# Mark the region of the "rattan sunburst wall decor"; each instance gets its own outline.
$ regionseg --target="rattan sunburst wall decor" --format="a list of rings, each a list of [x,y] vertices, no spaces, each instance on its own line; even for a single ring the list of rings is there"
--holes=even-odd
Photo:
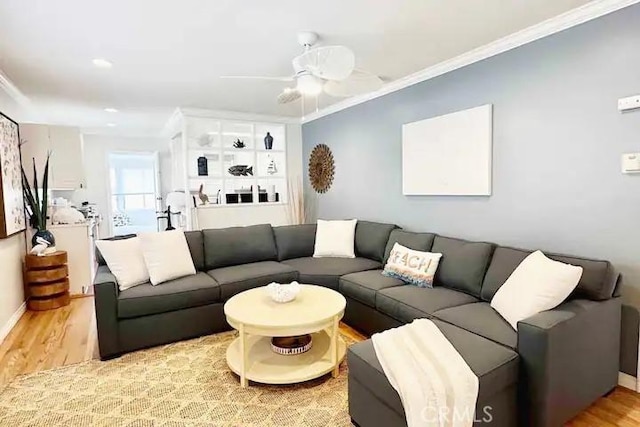
[[[309,160],[309,175],[310,183],[317,193],[325,193],[331,186],[333,181],[335,170],[335,165],[333,155],[329,147],[324,144],[317,144],[312,151]]]

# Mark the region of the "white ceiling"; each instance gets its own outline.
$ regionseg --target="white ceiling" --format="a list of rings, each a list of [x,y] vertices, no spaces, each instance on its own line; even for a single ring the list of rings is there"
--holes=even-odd
[[[291,59],[301,51],[295,39],[299,30],[312,30],[319,33],[324,44],[343,44],[355,50],[358,67],[374,72],[391,81],[451,58],[584,4],[587,0],[282,0],[273,1],[256,0],[0,0],[0,69],[30,100],[28,108],[21,108],[20,119],[74,125],[98,131],[147,134],[159,131],[177,106],[289,116],[302,116],[301,103],[279,106],[274,99],[284,86],[279,82],[221,80],[217,76],[233,74],[291,75]],[[113,63],[113,69],[98,69],[91,64],[92,58],[106,58]],[[323,95],[319,100],[320,109],[339,100]],[[104,107],[118,108],[118,114],[103,112]],[[315,110],[315,101],[309,100],[307,112]],[[117,123],[116,128],[105,128],[107,122]]]

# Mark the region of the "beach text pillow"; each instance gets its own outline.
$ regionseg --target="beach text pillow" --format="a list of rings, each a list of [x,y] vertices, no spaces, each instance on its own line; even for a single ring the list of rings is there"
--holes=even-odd
[[[417,286],[432,288],[435,274],[442,254],[436,253],[417,251],[395,243],[391,251],[382,274],[386,276],[396,278]]]

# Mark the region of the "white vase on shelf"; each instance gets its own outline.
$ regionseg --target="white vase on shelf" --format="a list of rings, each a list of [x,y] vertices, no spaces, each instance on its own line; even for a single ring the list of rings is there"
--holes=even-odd
[[[267,201],[270,202],[276,202],[276,194],[275,185],[270,185],[268,186],[267,197]]]

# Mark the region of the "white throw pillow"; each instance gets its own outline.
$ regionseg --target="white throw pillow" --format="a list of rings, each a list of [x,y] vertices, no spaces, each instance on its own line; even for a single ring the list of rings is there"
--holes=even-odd
[[[438,253],[425,252],[413,250],[398,243],[395,243],[390,253],[382,274],[386,276],[396,278],[418,286],[432,288],[433,286],[433,280],[442,254]]]
[[[522,261],[496,293],[491,301],[491,305],[516,331],[518,322],[541,312],[555,308],[563,302],[577,286],[583,271],[582,267],[570,265],[549,259],[539,250],[529,255]]]
[[[170,231],[147,233],[140,233],[141,248],[152,285],[156,285],[173,279],[196,274],[196,272],[186,238],[183,230],[172,230]]]
[[[121,291],[140,284],[148,282],[150,277],[145,263],[138,236],[132,238],[117,240],[100,240],[96,241],[96,245],[116,280]]]
[[[314,252],[313,257],[332,257],[355,258],[355,231],[357,220],[334,220],[330,221],[324,220],[318,220],[316,234]]]

